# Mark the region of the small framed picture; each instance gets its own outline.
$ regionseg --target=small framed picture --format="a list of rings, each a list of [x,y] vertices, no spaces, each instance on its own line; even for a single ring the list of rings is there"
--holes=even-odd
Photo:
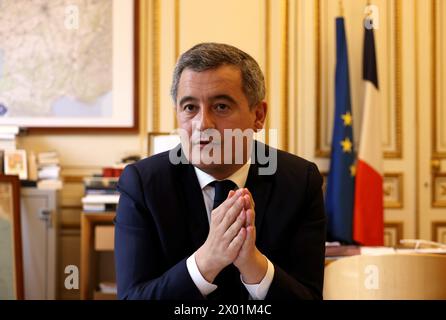
[[[5,150],[4,157],[4,173],[7,175],[18,175],[20,180],[26,180],[28,175],[27,174],[27,159],[25,150]]]
[[[156,132],[149,132],[148,137],[148,150],[149,156],[166,151],[170,150],[177,146],[180,142],[180,136],[174,133]]]

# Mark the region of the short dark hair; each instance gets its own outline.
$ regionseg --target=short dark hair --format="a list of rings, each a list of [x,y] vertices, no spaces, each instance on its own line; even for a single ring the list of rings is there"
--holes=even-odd
[[[173,78],[171,88],[171,97],[176,104],[178,87],[179,82],[182,72],[186,69],[190,69],[196,72],[200,72],[217,68],[224,65],[232,65],[240,68],[242,79],[242,89],[246,96],[250,106],[254,106],[260,103],[265,97],[265,83],[263,74],[258,64],[250,55],[239,49],[230,45],[218,43],[201,43],[196,45],[181,55],[174,69]]]

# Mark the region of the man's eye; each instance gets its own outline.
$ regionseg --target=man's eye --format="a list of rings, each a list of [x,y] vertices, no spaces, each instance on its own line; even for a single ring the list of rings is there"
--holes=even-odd
[[[191,112],[195,111],[196,107],[195,106],[191,104],[186,104],[188,105],[183,106],[183,111]]]
[[[217,104],[215,107],[216,110],[220,112],[224,112],[229,110],[229,106],[225,104]]]

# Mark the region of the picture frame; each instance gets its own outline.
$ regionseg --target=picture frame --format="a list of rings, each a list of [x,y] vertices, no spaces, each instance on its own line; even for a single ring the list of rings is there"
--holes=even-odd
[[[404,193],[404,184],[403,173],[399,172],[394,172],[390,173],[384,173],[383,184],[384,208],[403,209],[404,205],[404,201],[403,197]]]
[[[8,77],[0,74],[0,78],[10,86],[0,86],[0,125],[16,125],[27,129],[31,133],[88,133],[101,132],[124,133],[138,132],[139,36],[138,26],[139,22],[138,15],[139,0],[102,0],[96,1],[89,0],[68,5],[63,2],[59,5],[45,6],[45,13],[40,2],[31,3],[24,14],[31,16],[22,18],[33,22],[21,28],[17,35],[11,35],[11,39],[22,44],[14,47],[12,43],[8,51],[0,46],[0,52],[8,52],[0,57],[0,64],[3,70],[8,70]],[[39,77],[39,81],[31,80],[37,76],[33,69],[33,61],[44,67]],[[42,34],[40,30],[50,30],[61,34]],[[27,64],[17,63],[17,59],[27,61]],[[33,77],[26,77],[23,72],[31,73]],[[33,28],[34,20],[40,28]],[[56,22],[46,17],[57,17]],[[66,15],[60,20],[60,11]],[[33,48],[27,48],[26,43],[32,44]],[[21,5],[12,1],[11,6]],[[29,84],[22,82],[29,78]],[[13,83],[21,83],[16,88]],[[50,39],[52,43],[44,43]],[[0,17],[6,12],[0,12]],[[23,79],[18,82],[13,79]],[[52,48],[49,52],[48,45]]]
[[[23,268],[22,245],[21,227],[20,216],[20,182],[17,176],[5,175],[0,175],[0,282],[2,285],[0,288],[0,300],[20,300],[24,299],[24,281]]]
[[[170,150],[176,146],[180,143],[180,138],[179,134],[174,133],[160,132],[148,132],[148,155],[151,156],[155,154]]]
[[[27,155],[26,150],[20,149],[14,150],[10,149],[4,151],[4,171],[5,175],[17,175],[20,180],[26,180],[28,177],[27,159]]]

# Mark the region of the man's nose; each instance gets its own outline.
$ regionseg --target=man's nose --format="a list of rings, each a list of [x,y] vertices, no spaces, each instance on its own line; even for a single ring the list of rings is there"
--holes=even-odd
[[[211,112],[208,111],[207,108],[202,108],[201,111],[200,115],[200,119],[198,121],[198,128],[201,132],[202,131],[209,129],[213,129],[215,128],[213,118]]]

